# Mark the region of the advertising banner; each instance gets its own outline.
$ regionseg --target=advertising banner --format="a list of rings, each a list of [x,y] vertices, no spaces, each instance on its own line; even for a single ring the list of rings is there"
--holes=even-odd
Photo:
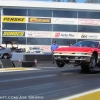
[[[28,48],[32,47],[30,48],[35,47],[43,50],[43,52],[51,52],[51,45],[46,46],[48,45],[28,45]]]
[[[78,22],[79,25],[94,25],[99,26],[100,24],[100,19],[79,19]]]
[[[33,18],[29,18],[28,21],[28,22],[35,23],[51,23],[51,18],[39,18],[31,17]]]
[[[52,18],[51,23],[54,24],[68,24],[71,25],[69,24],[73,25],[77,25],[78,23],[78,19],[72,18]]]
[[[25,32],[23,31],[3,31],[2,34],[2,36],[7,36],[5,37],[10,36],[15,36],[20,37],[25,36]]]
[[[99,39],[100,35],[100,34],[94,33],[78,33],[77,37],[78,35],[78,39]]]
[[[51,32],[47,32],[39,31],[27,31],[26,33],[26,37],[30,37],[34,38],[32,37],[45,38],[50,38],[51,36]]]
[[[54,32],[56,33],[52,33],[52,38],[76,38],[76,33],[72,32]]]
[[[26,17],[20,16],[2,16],[2,22],[8,22],[21,23],[26,23]]]

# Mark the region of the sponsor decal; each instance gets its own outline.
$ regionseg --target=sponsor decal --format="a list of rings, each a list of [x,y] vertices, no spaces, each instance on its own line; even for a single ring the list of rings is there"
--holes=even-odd
[[[79,19],[78,23],[80,24],[78,25],[100,25],[100,20],[96,19]]]
[[[51,19],[49,18],[29,18],[29,22],[36,23],[51,23]]]
[[[60,37],[60,32],[56,32],[58,33],[55,33],[55,37]]]
[[[77,19],[65,18],[52,18],[52,23],[55,24],[78,24],[78,20]]]
[[[93,34],[89,35],[82,34],[81,37],[82,38],[98,38],[98,36],[96,35],[91,35]]]
[[[2,36],[25,36],[25,32],[21,31],[3,31],[2,34]]]
[[[17,16],[2,16],[2,22],[14,22],[25,23],[26,22],[26,18],[25,17]]]
[[[64,33],[59,32],[55,33],[55,36],[53,37],[58,38],[76,38],[76,35],[73,33]]]
[[[26,33],[26,37],[41,37],[50,38],[51,37],[51,33],[50,32],[46,32],[36,31],[29,31]]]

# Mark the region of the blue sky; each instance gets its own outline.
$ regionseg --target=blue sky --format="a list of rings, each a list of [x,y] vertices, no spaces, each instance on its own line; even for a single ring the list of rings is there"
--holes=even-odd
[[[86,0],[77,0],[77,2],[84,2]]]

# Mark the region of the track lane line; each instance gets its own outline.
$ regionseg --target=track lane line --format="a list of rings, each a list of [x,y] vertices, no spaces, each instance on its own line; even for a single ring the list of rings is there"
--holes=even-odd
[[[72,95],[73,96],[65,97],[65,98],[62,98],[57,100],[80,100],[78,98],[82,97],[83,98],[83,100],[86,100],[84,99],[84,96],[89,95],[89,94],[95,93],[95,92],[100,92],[100,88],[92,90],[78,94],[75,95]],[[91,99],[91,100],[95,100],[95,99]],[[100,100],[100,98],[98,100]],[[97,100],[97,99],[96,100]]]

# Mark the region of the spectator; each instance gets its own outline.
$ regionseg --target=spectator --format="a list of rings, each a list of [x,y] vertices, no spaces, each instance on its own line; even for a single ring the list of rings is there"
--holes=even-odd
[[[72,46],[72,42],[70,42],[69,47]]]
[[[56,42],[55,40],[51,46],[52,57],[53,63],[55,63],[54,60],[53,56],[54,50],[55,50],[59,47],[57,43]]]

